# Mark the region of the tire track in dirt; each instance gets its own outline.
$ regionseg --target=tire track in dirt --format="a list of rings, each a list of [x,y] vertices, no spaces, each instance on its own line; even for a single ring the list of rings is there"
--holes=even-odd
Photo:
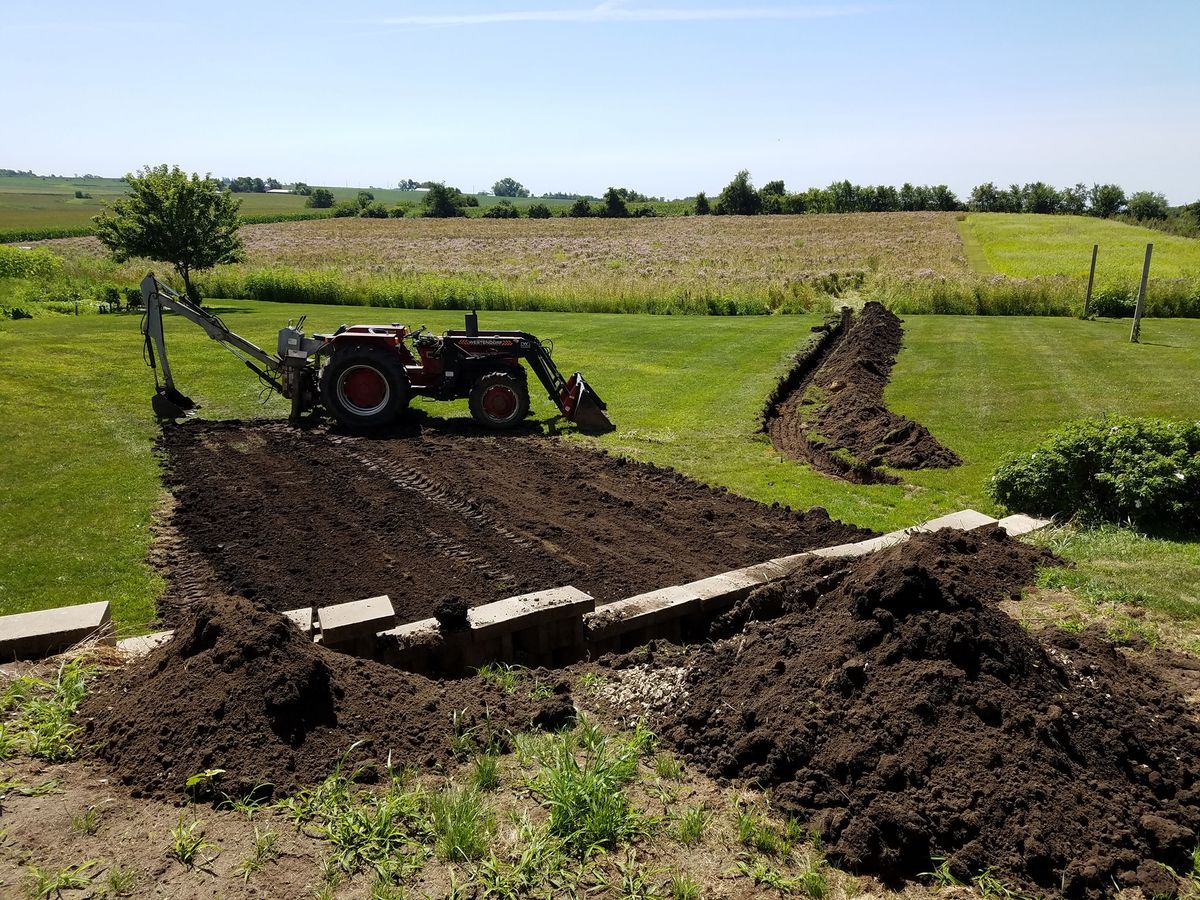
[[[163,565],[168,586],[158,605],[168,624],[199,596],[239,594],[278,610],[340,602],[387,593],[403,621],[425,617],[440,600],[456,595],[472,606],[524,592],[571,584],[605,601],[761,561],[779,555],[860,538],[867,532],[830,520],[823,510],[803,513],[765,506],[700,484],[671,471],[630,462],[563,442],[528,436],[478,436],[424,428],[420,433],[381,438],[352,437],[319,430],[295,431],[280,423],[192,423],[164,431],[165,479],[177,502],[168,524],[180,544]]]

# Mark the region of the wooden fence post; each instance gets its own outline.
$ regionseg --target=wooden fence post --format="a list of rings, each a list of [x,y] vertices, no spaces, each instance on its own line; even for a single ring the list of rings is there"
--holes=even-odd
[[[1082,318],[1087,319],[1090,313],[1090,300],[1092,295],[1094,279],[1098,250],[1098,244],[1094,244],[1091,257],[1091,261]]]
[[[1149,243],[1146,246],[1145,256],[1140,285],[1135,306],[1133,322],[1130,341],[1138,344],[1140,336],[1140,323],[1143,314],[1148,275],[1151,259],[1153,244]]]

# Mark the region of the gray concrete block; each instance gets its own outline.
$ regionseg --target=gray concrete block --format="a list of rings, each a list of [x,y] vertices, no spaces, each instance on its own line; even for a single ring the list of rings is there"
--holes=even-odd
[[[998,524],[996,519],[971,509],[965,509],[957,512],[942,516],[913,527],[910,531],[915,532],[931,532],[947,528],[953,528],[968,531],[988,525]]]
[[[395,626],[395,614],[389,596],[383,595],[320,608],[317,614],[317,621],[320,627],[322,643],[328,647],[344,646],[363,638],[373,638],[378,632]]]
[[[1042,529],[1050,525],[1050,520],[1041,519],[1022,514],[1014,514],[1001,519],[998,524],[1005,530],[1010,537],[1014,537]]]
[[[306,635],[311,635],[313,628],[313,613],[314,611],[312,607],[307,607],[283,612],[282,615],[290,620]]]
[[[89,638],[94,638],[105,644],[113,645],[116,641],[112,632],[110,604],[106,601],[10,615],[0,617],[0,661],[19,659],[35,659],[61,652]]]
[[[716,611],[725,608],[746,597],[762,583],[757,577],[736,571],[732,571],[691,582],[681,586],[699,596],[701,601],[701,609],[706,612],[710,610]]]
[[[630,632],[669,622],[700,611],[702,606],[701,595],[686,586],[672,586],[606,604],[583,617],[589,642],[594,640],[601,641]]]
[[[910,536],[909,532],[893,532],[863,541],[814,550],[813,555],[823,557],[843,558],[863,556],[907,541]]]
[[[510,634],[539,624],[578,617],[595,609],[595,601],[593,597],[571,586],[557,588],[520,595],[472,608],[468,612],[468,619],[472,631],[496,631]]]
[[[131,657],[137,657],[146,655],[172,638],[175,632],[169,630],[160,632],[123,639],[117,642],[117,648]]]

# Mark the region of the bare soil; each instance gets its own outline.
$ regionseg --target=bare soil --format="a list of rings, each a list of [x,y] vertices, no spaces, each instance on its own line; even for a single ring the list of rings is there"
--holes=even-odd
[[[899,469],[948,468],[962,463],[958,455],[941,444],[925,427],[886,408],[883,395],[902,342],[903,331],[900,319],[878,302],[871,301],[850,323],[827,342],[819,359],[803,361],[804,370],[792,390],[768,405],[763,424],[778,452],[810,464],[821,471],[859,483],[898,481],[880,467]]]
[[[685,655],[653,653],[654,667],[685,667],[680,701],[658,717],[660,730],[692,763],[713,776],[749,781],[770,789],[777,807],[811,822],[829,844],[831,861],[853,872],[872,873],[897,883],[930,869],[932,857],[946,857],[952,873],[965,880],[989,868],[1006,883],[1073,897],[1109,897],[1117,886],[1152,893],[1175,890],[1161,863],[1187,872],[1200,827],[1200,729],[1178,692],[1094,633],[1026,632],[998,607],[1046,561],[1044,553],[1008,540],[996,529],[980,534],[937,532],[858,560],[816,562],[785,583],[760,590],[733,618],[749,623],[736,635]]]
[[[221,768],[221,787],[235,797],[267,784],[277,794],[324,779],[353,744],[365,741],[350,761],[429,769],[449,761],[456,713],[460,732],[484,724],[498,732],[561,727],[573,721],[574,711],[565,683],[554,684],[551,698],[533,701],[476,681],[440,682],[332,651],[313,643],[286,618],[238,597],[204,601],[192,607],[169,642],[115,674],[89,695],[79,714],[89,755],[104,761],[133,796],[182,797],[190,775]]]
[[[402,622],[428,617],[443,600],[459,596],[471,606],[530,591],[572,584],[603,602],[757,563],[778,555],[861,539],[871,533],[830,519],[820,507],[804,512],[763,505],[699,483],[671,470],[625,460],[565,442],[528,435],[490,436],[453,425],[431,427],[416,421],[403,432],[378,438],[353,437],[322,430],[296,431],[278,423],[194,422],[162,432],[166,482],[174,494],[175,505],[158,539],[157,559],[169,584],[159,604],[162,619],[173,624],[187,606],[206,596],[237,595],[277,611],[389,594]]]

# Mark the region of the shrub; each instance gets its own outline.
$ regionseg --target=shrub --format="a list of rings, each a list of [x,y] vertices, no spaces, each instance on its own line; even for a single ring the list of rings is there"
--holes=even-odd
[[[1076,518],[1086,522],[1128,522],[1147,531],[1195,531],[1200,525],[1200,423],[1112,416],[1070,423],[1030,453],[1011,459],[998,468],[989,485],[990,494],[1008,508],[1034,514]]]
[[[21,278],[46,278],[62,274],[62,260],[45,248],[40,248],[28,250],[17,247],[0,246],[0,277]]]
[[[704,192],[699,192],[695,199],[695,215],[709,215],[711,210],[708,198]]]
[[[543,202],[530,205],[527,212],[528,217],[532,219],[546,219],[551,218],[552,214],[550,209]]]
[[[306,201],[306,206],[312,208],[332,208],[334,205],[334,196],[330,190],[323,188],[317,188],[312,190]]]
[[[519,218],[519,212],[508,200],[504,200],[499,203],[486,209],[482,216],[484,218],[509,219]]]
[[[591,205],[586,198],[581,197],[576,200],[569,209],[568,214],[571,217],[590,217],[593,213]]]
[[[355,217],[359,215],[360,208],[356,202],[347,200],[339,202],[333,207],[333,217]]]
[[[388,218],[389,212],[387,208],[383,203],[376,201],[362,208],[359,213],[359,216],[365,218],[374,218],[383,219]]]

